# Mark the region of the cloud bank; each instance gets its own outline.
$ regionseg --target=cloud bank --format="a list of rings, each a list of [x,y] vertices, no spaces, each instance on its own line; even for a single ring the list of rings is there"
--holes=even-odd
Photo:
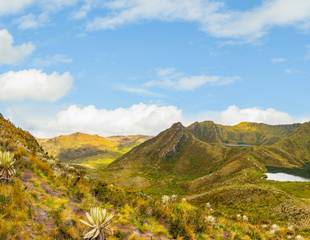
[[[138,134],[153,135],[167,128],[172,124],[181,120],[182,116],[181,110],[176,107],[172,106],[146,105],[148,104],[139,103],[126,108],[106,109],[101,109],[94,106],[81,106],[73,105],[60,111],[49,119],[42,120],[40,115],[36,118],[32,115],[20,115],[20,111],[13,111],[9,114],[12,119],[33,133],[38,136],[45,137],[55,136],[61,134],[67,134],[77,132],[82,132],[92,134],[99,134],[104,136],[115,135],[123,135]]]
[[[124,108],[107,109],[94,106],[82,106],[72,105],[51,115],[38,115],[38,113],[32,113],[28,110],[24,111],[20,109],[11,109],[8,115],[11,119],[20,126],[30,131],[35,135],[41,137],[52,137],[63,134],[68,134],[76,132],[82,132],[92,134],[98,134],[103,136],[140,134],[149,135],[155,135],[168,128],[175,122],[182,122],[185,126],[197,121],[202,121],[211,120],[217,123],[228,125],[234,125],[244,121],[251,122],[265,123],[274,125],[279,124],[288,124],[307,121],[310,118],[297,118],[292,116],[287,113],[271,108],[264,109],[258,108],[242,108],[233,105],[228,107],[222,111],[207,112],[190,116],[185,115],[181,109],[171,105],[165,106],[140,103]]]
[[[58,100],[68,92],[71,88],[73,84],[73,78],[70,73],[66,73],[60,74],[56,72],[51,74],[47,74],[39,70],[33,69],[28,70],[20,71],[17,72],[11,71],[0,75],[0,101],[20,101],[27,100],[44,101],[48,101],[52,102]]]
[[[251,122],[264,123],[273,125],[282,124],[291,124],[297,122],[302,122],[307,121],[307,118],[298,118],[294,117],[287,113],[271,108],[264,109],[255,107],[251,108],[241,108],[237,106],[233,105],[222,111],[216,112],[207,112],[197,117],[197,119],[201,121],[208,120],[212,120],[218,123],[228,125],[233,125],[237,124],[241,122]]]

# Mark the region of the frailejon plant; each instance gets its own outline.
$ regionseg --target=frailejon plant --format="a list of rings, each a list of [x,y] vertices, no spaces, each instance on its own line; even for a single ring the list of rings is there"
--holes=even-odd
[[[14,167],[15,160],[14,158],[14,154],[10,152],[4,152],[0,151],[0,181],[8,182],[11,178],[15,175],[16,171]]]
[[[85,234],[83,238],[85,239],[96,240],[106,240],[108,235],[110,235],[112,232],[110,228],[111,223],[114,216],[113,214],[109,214],[106,209],[95,207],[96,208],[91,208],[89,214],[87,211],[86,216],[87,220],[88,221],[80,220],[84,225],[88,226],[90,230]]]

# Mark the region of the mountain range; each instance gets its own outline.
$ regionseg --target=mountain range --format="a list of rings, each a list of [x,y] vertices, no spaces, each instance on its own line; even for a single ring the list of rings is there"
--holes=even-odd
[[[187,127],[178,122],[154,138],[142,136],[116,137],[104,137],[79,133],[38,141],[28,132],[16,127],[9,121],[0,116],[0,150],[14,153],[16,174],[10,182],[0,185],[0,239],[80,239],[85,229],[79,220],[91,206],[105,206],[109,211],[117,213],[113,225],[115,232],[113,239],[161,239],[175,239],[179,236],[189,239],[221,239],[228,233],[241,239],[281,239],[285,236],[297,236],[300,232],[304,236],[310,236],[310,182],[285,182],[267,181],[264,177],[268,167],[300,168],[309,163],[310,123],[274,126],[255,123],[242,123],[235,126],[224,126],[209,122],[195,123]],[[270,230],[275,223],[285,226],[275,235],[270,235]],[[175,196],[173,202],[162,202],[170,196]],[[111,157],[110,162],[104,162],[108,153]],[[206,223],[208,219],[216,219],[216,223]],[[248,221],[240,220],[237,216],[241,214]],[[295,230],[288,230],[288,224],[293,225]],[[260,226],[267,225],[268,229]]]
[[[301,167],[306,163],[310,161],[310,123],[272,126],[270,125],[244,122],[234,126],[225,126],[216,124],[210,121],[199,123],[197,122],[185,128],[181,123],[176,123],[172,127],[153,138],[136,147],[112,163],[107,170],[123,171],[127,173],[132,169],[134,173],[139,169],[144,173],[154,174],[173,175],[177,178],[196,179],[210,179],[211,175],[218,174],[221,178],[232,175],[247,169],[254,169],[262,173],[267,166],[284,167]]]
[[[209,202],[221,208],[223,212],[240,211],[246,210],[252,217],[266,215],[267,219],[278,218],[298,218],[299,224],[310,225],[310,200],[301,199],[297,193],[302,188],[305,192],[310,192],[310,185],[306,183],[283,183],[266,181],[265,176],[268,167],[301,168],[310,162],[310,123],[272,126],[264,124],[244,122],[234,126],[224,126],[208,121],[200,123],[197,122],[185,128],[181,123],[177,123],[157,136],[139,145],[110,164],[102,174],[106,180],[134,191],[143,191],[149,194],[155,195],[176,193],[182,195],[194,204],[202,204]]]

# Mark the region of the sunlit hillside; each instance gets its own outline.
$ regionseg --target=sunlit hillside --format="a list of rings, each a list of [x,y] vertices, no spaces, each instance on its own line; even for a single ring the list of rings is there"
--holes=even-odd
[[[99,167],[103,167],[107,165],[120,156],[146,140],[150,138],[150,137],[140,135],[132,136],[126,136],[104,137],[100,136],[81,133],[75,133],[70,135],[64,135],[57,137],[49,139],[38,139],[38,141],[42,146],[45,151],[50,155],[64,162],[76,163],[89,168]]]

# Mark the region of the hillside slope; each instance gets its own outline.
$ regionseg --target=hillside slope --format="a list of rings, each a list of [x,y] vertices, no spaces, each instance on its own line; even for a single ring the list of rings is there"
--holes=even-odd
[[[109,166],[109,168],[127,168],[127,164],[132,165],[136,168],[143,167],[146,171],[150,170],[157,169],[158,171],[177,174],[199,174],[202,172],[211,171],[213,167],[219,163],[224,156],[224,151],[220,148],[216,148],[195,138],[181,123],[176,123],[169,129],[163,132],[156,137],[138,146],[131,151],[120,158]]]
[[[148,139],[149,137],[140,135],[132,136],[127,136],[105,137],[100,136],[81,133],[73,133],[75,134],[65,135],[49,139],[38,139],[38,141],[42,146],[45,151],[50,155],[62,161],[73,163],[81,164],[87,167],[95,167],[104,166],[111,162],[136,146]]]
[[[65,240],[78,240],[89,230],[81,223],[80,218],[86,220],[85,215],[92,206],[106,208],[108,212],[116,214],[111,223],[113,231],[112,236],[106,239],[160,239],[164,240],[181,238],[190,240],[203,239],[222,239],[228,236],[237,239],[261,239],[285,239],[289,236],[294,238],[301,234],[305,237],[310,235],[306,224],[310,215],[303,201],[294,197],[288,197],[284,191],[271,187],[269,198],[263,198],[265,189],[258,186],[254,189],[248,184],[240,188],[236,185],[221,189],[216,188],[211,200],[206,192],[188,197],[188,201],[177,196],[173,197],[163,196],[165,189],[161,189],[159,198],[140,192],[134,192],[94,179],[87,175],[83,169],[56,162],[45,154],[36,141],[29,133],[17,128],[4,118],[0,117],[0,128],[1,150],[9,151],[15,155],[15,163],[16,175],[8,182],[0,184],[0,240]],[[162,141],[172,133],[176,134],[172,138],[166,139],[166,146],[162,146],[160,150],[154,152],[149,148],[149,153],[154,156],[161,156],[163,161],[174,159],[180,149],[184,153],[190,150],[182,144],[189,143],[196,151],[206,144],[194,138],[183,126],[176,125],[168,135],[162,134]],[[287,203],[280,205],[273,216],[265,199],[279,199],[287,199],[290,205],[286,211]],[[235,209],[226,209],[220,203],[223,199],[232,201],[240,199],[234,203],[238,213],[247,214],[248,221],[234,217]],[[243,199],[248,195],[260,197],[252,207],[256,208],[264,205],[263,211],[264,215],[260,216],[252,214],[258,211],[250,211],[251,202]],[[296,186],[296,189],[305,189],[298,192],[303,199],[308,198],[306,186]],[[281,224],[277,233],[271,235],[270,230],[274,223]],[[203,153],[208,154],[209,163],[214,163],[211,158],[216,156],[217,152],[207,152],[203,149]],[[210,200],[215,205],[213,209],[203,203]],[[175,173],[184,173],[185,169],[181,167]],[[159,142],[150,140],[156,147],[160,147]],[[262,228],[263,223],[267,226]]]

